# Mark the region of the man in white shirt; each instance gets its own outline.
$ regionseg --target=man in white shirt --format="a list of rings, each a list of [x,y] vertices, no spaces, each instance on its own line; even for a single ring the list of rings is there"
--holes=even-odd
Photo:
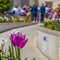
[[[14,14],[18,14],[18,8],[14,7],[13,8],[11,12]]]
[[[20,13],[18,13],[22,16],[24,16],[26,13],[26,11],[21,8]]]

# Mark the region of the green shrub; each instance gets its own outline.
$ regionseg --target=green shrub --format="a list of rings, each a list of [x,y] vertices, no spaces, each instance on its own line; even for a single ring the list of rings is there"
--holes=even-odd
[[[60,31],[60,24],[59,20],[53,20],[55,21],[51,20],[50,21],[46,21],[44,22],[44,26],[49,29]]]
[[[0,13],[4,13],[4,12],[9,10],[11,7],[11,1],[9,0],[0,0]]]

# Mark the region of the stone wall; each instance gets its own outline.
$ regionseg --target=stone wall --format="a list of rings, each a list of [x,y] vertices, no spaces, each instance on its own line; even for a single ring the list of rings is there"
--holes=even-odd
[[[11,0],[13,5],[14,6],[25,5],[33,5],[33,3],[36,3],[38,6],[38,0]]]
[[[19,6],[21,4],[21,0],[13,0],[13,5],[15,6]]]
[[[43,0],[45,1],[41,0],[10,0],[12,1],[14,6],[25,5],[33,5],[33,3],[35,3],[40,6],[41,6],[42,3],[46,4],[44,3],[46,2],[52,2],[53,9],[54,7],[55,9],[60,2],[59,0]]]
[[[51,59],[49,60],[60,60],[60,32],[50,30],[40,27],[39,29],[38,27],[38,32],[39,36],[38,45],[39,48],[42,52],[43,53],[48,57]]]
[[[59,3],[60,5],[60,0],[43,0],[45,1],[41,0],[38,0],[39,2],[40,7],[43,2],[45,5],[45,2],[52,2],[53,9],[54,7],[55,9],[58,5]]]

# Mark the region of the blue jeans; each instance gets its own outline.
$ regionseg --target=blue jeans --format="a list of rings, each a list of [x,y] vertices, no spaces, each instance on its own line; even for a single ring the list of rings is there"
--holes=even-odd
[[[31,17],[32,17],[32,21],[36,21],[37,17],[37,14],[32,14]]]
[[[41,22],[44,22],[44,14],[41,14],[41,20],[40,18]]]

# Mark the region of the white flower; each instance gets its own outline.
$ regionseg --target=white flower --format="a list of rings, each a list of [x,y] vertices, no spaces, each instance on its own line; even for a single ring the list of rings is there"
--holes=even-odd
[[[2,49],[2,45],[0,43],[0,51]]]
[[[0,41],[0,49],[2,49],[3,51],[4,47],[4,46],[7,41],[5,38],[1,38]]]
[[[2,38],[0,39],[1,41],[6,43],[8,41],[4,38]]]
[[[19,18],[19,21],[23,21],[24,19],[23,18]]]
[[[1,45],[0,43],[0,47],[1,49]]]
[[[1,20],[3,17],[0,17]]]
[[[7,21],[9,21],[8,17],[6,20]]]
[[[13,21],[14,19],[14,17],[10,17],[12,18]]]
[[[7,19],[7,17],[4,17],[4,19]]]
[[[4,18],[2,18],[2,21],[4,21]]]
[[[0,45],[2,42],[2,40],[0,40]]]

